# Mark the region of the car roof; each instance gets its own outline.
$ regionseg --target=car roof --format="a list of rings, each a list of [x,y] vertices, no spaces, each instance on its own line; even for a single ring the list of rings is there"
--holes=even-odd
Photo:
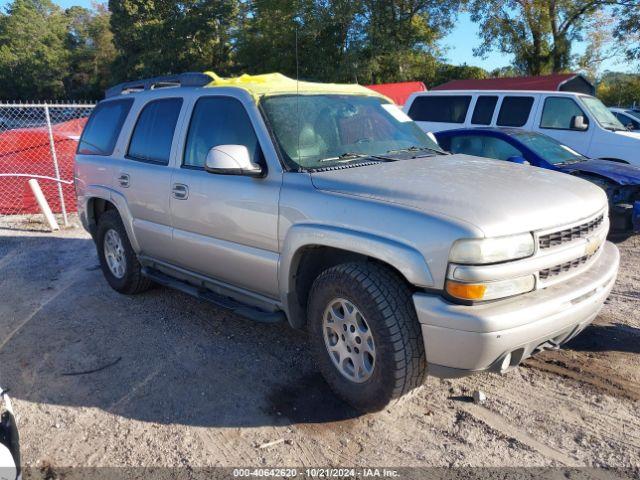
[[[107,98],[133,95],[144,92],[158,92],[182,86],[191,87],[198,87],[207,90],[217,88],[236,88],[248,92],[256,102],[262,97],[278,95],[337,94],[367,96],[389,99],[383,95],[361,85],[353,84],[321,83],[295,80],[279,73],[271,73],[255,75],[244,74],[237,77],[222,78],[211,71],[202,73],[188,73],[180,75],[142,80],[117,85],[107,90]]]
[[[574,97],[576,96],[591,97],[591,95],[577,92],[567,91],[532,90],[483,90],[479,89],[477,90],[433,90],[421,92],[417,92],[413,94],[414,97],[425,96],[448,95],[494,95],[505,94],[521,96],[529,94],[530,95],[539,95],[539,94],[551,96],[569,96]]]

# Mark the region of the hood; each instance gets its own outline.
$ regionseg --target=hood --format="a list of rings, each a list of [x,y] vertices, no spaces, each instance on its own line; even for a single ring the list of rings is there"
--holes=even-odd
[[[632,131],[615,131],[614,133],[619,136],[629,138],[636,141],[640,141],[640,132]]]
[[[311,178],[315,188],[325,191],[357,196],[393,203],[425,212],[463,221],[482,230],[486,236],[497,236],[562,226],[597,213],[607,205],[607,199],[603,190],[587,181],[561,173],[529,166],[464,155],[448,155],[407,160],[311,173]]]
[[[574,174],[585,173],[589,173],[598,175],[614,182],[620,185],[640,185],[640,168],[632,165],[606,160],[594,159],[584,161],[567,165],[556,165],[561,171]]]

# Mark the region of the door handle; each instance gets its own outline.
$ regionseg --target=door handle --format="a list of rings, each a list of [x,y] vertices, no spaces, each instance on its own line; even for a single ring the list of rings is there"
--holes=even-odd
[[[172,189],[172,194],[174,198],[181,200],[186,200],[188,197],[188,186],[183,184],[175,183],[177,184],[173,184]]]
[[[125,188],[128,188],[130,185],[130,178],[129,174],[123,173],[118,177],[118,181],[121,186]]]

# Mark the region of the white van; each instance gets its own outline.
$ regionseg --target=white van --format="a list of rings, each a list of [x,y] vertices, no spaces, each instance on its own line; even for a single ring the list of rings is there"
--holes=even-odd
[[[607,159],[640,165],[640,132],[629,132],[600,100],[592,96],[573,92],[549,91],[436,90],[412,94],[403,109],[424,131],[433,132],[461,128],[486,127],[507,127],[540,132],[552,137],[588,157]]]

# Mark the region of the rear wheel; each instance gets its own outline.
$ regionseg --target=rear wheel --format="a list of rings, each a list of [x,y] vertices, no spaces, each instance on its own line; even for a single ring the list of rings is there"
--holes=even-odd
[[[323,272],[314,282],[309,299],[307,324],[314,356],[321,372],[333,390],[341,397],[360,411],[377,411],[383,408],[390,402],[422,384],[426,375],[426,360],[420,327],[414,309],[411,292],[405,283],[395,272],[380,265],[362,262],[338,265]]]
[[[107,281],[114,290],[124,294],[134,294],[143,292],[149,289],[153,282],[142,274],[142,268],[130,243],[120,216],[116,210],[107,210],[100,217],[96,234],[96,241],[97,251],[102,271]]]

